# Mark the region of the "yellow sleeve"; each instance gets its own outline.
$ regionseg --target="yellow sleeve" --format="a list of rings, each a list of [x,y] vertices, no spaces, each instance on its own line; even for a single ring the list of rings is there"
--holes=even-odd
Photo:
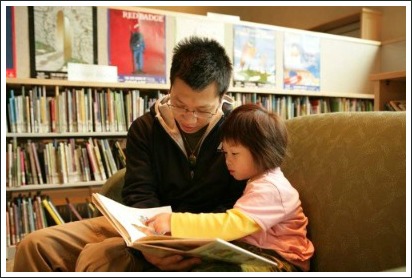
[[[231,209],[223,213],[202,213],[198,214],[190,213],[172,213],[171,220],[171,235],[177,237],[204,238],[220,238],[227,241],[236,240],[260,230],[260,226],[251,218],[246,215],[239,210],[235,209]]]

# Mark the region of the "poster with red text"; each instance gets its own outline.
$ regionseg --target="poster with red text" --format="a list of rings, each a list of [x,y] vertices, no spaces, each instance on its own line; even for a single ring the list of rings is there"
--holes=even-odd
[[[109,65],[117,66],[119,82],[153,83],[158,84],[166,84],[166,53],[165,22],[165,16],[161,15],[136,11],[108,9],[108,41]]]

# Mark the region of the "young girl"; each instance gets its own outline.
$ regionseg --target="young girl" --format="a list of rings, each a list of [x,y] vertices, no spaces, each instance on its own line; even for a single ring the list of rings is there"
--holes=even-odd
[[[286,153],[288,137],[286,128],[283,121],[278,115],[268,112],[257,104],[245,104],[234,109],[222,126],[222,144],[228,170],[233,177],[238,180],[248,180],[242,196],[236,202],[233,208],[228,210],[224,213],[166,213],[157,215],[147,221],[147,225],[152,227],[158,233],[169,233],[176,237],[209,238],[221,238],[228,241],[236,240],[234,243],[253,252],[272,258],[279,263],[277,268],[269,267],[265,269],[251,269],[267,271],[309,271],[309,261],[314,252],[314,247],[310,240],[306,237],[308,220],[303,212],[298,193],[292,186],[283,174],[280,168]]]

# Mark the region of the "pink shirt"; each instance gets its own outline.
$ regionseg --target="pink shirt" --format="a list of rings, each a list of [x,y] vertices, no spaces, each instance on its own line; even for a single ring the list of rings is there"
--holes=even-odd
[[[262,248],[273,249],[284,258],[299,267],[305,271],[309,271],[309,260],[312,256],[314,252],[314,247],[310,240],[306,237],[308,220],[303,211],[297,190],[292,186],[283,174],[280,168],[276,168],[267,172],[263,175],[256,179],[248,181],[243,194],[235,203],[234,208],[241,210],[244,214],[255,220],[262,230],[245,237],[240,240]]]

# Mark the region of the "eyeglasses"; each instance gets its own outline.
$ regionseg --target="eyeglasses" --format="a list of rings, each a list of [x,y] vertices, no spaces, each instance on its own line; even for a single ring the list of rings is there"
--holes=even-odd
[[[201,119],[209,119],[215,115],[216,115],[216,113],[197,111],[193,111],[189,110],[186,108],[170,104],[169,102],[168,104],[167,104],[169,107],[174,113],[181,114],[191,113],[193,116],[193,117]]]

